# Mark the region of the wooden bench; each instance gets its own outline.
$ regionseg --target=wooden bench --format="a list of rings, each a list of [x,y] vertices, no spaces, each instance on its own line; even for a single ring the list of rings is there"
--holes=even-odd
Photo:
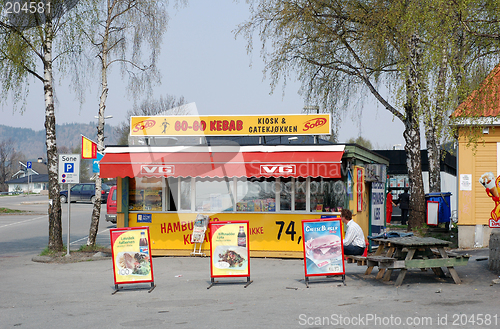
[[[367,259],[367,265],[370,266],[377,266],[381,268],[385,268],[392,267],[396,261],[396,258],[383,256],[368,256]]]
[[[376,279],[379,279],[383,277],[386,269],[390,268],[394,268],[395,264],[398,262],[396,258],[384,256],[377,255],[375,256],[368,256],[367,259],[367,266],[368,266],[367,270],[364,275],[366,275],[370,274],[374,266],[378,266],[379,270],[376,276]],[[401,266],[401,264],[397,264],[397,266]],[[403,263],[404,265],[404,260]]]
[[[446,254],[447,254],[449,258],[454,258],[467,257],[471,257],[467,254],[462,255],[455,252],[450,251],[446,250]],[[440,256],[440,252],[436,249],[431,249],[433,255]]]
[[[456,253],[444,250],[451,244],[451,242],[429,237],[423,237],[410,236],[398,238],[376,238],[371,240],[380,245],[375,255],[367,257],[367,269],[364,275],[369,275],[375,266],[379,266],[379,272],[376,277],[377,280],[383,277],[383,281],[389,281],[393,270],[400,270],[395,286],[400,286],[402,283],[406,274],[409,269],[420,269],[423,271],[430,269],[438,276],[445,276],[444,271],[446,268],[456,284],[460,284],[461,281],[454,267],[459,266],[467,265],[469,255],[460,255]],[[381,254],[386,250],[385,256]]]
[[[363,266],[367,264],[367,257],[362,256],[348,255],[346,256],[347,260],[347,263],[357,263],[358,266]]]

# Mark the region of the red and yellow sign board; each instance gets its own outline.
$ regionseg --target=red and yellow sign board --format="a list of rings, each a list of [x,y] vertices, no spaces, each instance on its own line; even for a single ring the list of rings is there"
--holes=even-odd
[[[259,115],[243,116],[239,115],[231,116],[155,116],[151,117],[137,116],[131,116],[130,133],[131,136],[241,136],[288,135],[324,135],[331,134],[330,114],[316,114],[312,115]]]
[[[304,261],[305,277],[318,276],[341,275],[345,274],[343,249],[342,224],[339,218],[325,218],[319,219],[302,220],[303,247],[304,251]]]
[[[357,166],[356,171],[356,175],[357,179],[356,183],[357,203],[357,211],[359,212],[363,211],[363,207],[364,199],[363,201],[364,186],[364,173],[363,168]]]
[[[97,144],[88,138],[82,135],[82,139],[81,156],[82,159],[96,159],[97,157]]]
[[[210,237],[211,277],[250,277],[250,257],[248,241],[248,222],[241,221],[235,222],[214,222],[210,223]]]
[[[112,254],[114,279],[115,285],[120,284],[154,282],[151,254],[149,231],[149,227],[130,227],[128,228],[122,228],[110,229],[110,233]]]
[[[260,257],[290,257],[299,258],[303,256],[303,247],[301,229],[301,222],[305,219],[319,218],[323,215],[335,213],[317,212],[298,214],[276,213],[269,212],[265,213],[240,212],[242,213],[218,213],[209,215],[209,221],[215,223],[223,221],[249,221],[247,236],[250,242],[250,251],[253,256]],[[137,213],[129,214],[129,227],[148,225],[150,229],[152,251],[153,255],[181,255],[188,256],[193,250],[192,234],[197,213],[152,213],[151,223],[137,223]],[[201,248],[206,253],[210,250],[211,230],[209,226]]]

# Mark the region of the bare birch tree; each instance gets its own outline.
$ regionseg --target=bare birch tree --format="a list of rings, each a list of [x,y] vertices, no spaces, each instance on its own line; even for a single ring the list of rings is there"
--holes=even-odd
[[[440,143],[446,134],[447,118],[453,106],[457,90],[464,87],[464,70],[473,66],[481,56],[488,54],[487,47],[458,37],[460,29],[458,17],[463,13],[470,14],[480,1],[447,1],[441,0],[423,1],[385,1],[261,0],[252,2],[250,19],[239,27],[237,34],[242,34],[249,40],[248,49],[252,52],[254,32],[259,34],[262,43],[261,54],[266,64],[265,73],[270,75],[273,90],[281,80],[285,84],[291,72],[295,72],[302,83],[302,91],[306,98],[318,98],[334,114],[347,109],[338,105],[347,104],[352,97],[358,98],[361,90],[366,89],[392,114],[404,124],[405,147],[411,194],[410,206],[412,214],[409,228],[422,225],[425,221],[425,203],[420,156],[420,124],[424,123],[431,168],[431,190],[440,190]],[[381,81],[389,86],[391,98],[384,97],[380,92]],[[453,82],[449,72],[456,76]]]
[[[83,0],[77,6],[78,0],[69,1],[57,0],[41,0],[37,1],[17,0],[3,3],[4,14],[0,19],[0,67],[2,95],[3,102],[11,101],[15,104],[22,102],[20,110],[24,109],[26,98],[29,91],[29,83],[31,76],[43,85],[44,97],[47,162],[49,177],[49,198],[51,202],[48,207],[49,229],[48,249],[56,251],[63,250],[61,215],[61,207],[59,197],[60,188],[58,181],[58,156],[56,138],[56,122],[54,100],[54,68],[57,63],[59,72],[63,73],[77,58],[80,48],[77,33],[83,21],[87,17]]]
[[[477,84],[485,78],[487,74],[498,61],[499,50],[498,43],[488,41],[473,33],[466,33],[467,26],[464,22],[470,22],[476,17],[482,17],[477,21],[482,21],[489,16],[492,21],[487,26],[489,31],[499,27],[487,13],[485,8],[490,8],[492,14],[497,15],[499,2],[494,1],[488,5],[481,1],[454,1],[432,0],[430,4],[430,9],[425,12],[425,17],[419,20],[426,32],[426,53],[427,71],[423,89],[426,94],[421,98],[423,119],[427,144],[429,167],[429,192],[441,192],[440,165],[442,143],[447,140],[454,140],[455,131],[448,118],[451,114]]]
[[[484,88],[484,84],[491,83],[485,79],[494,66],[498,65],[500,58],[500,1],[496,0],[490,1],[472,1],[468,2],[458,1],[449,2],[457,25],[453,34],[453,41],[454,51],[451,56],[452,64],[452,76],[456,90],[455,108],[465,100],[473,90],[482,91],[489,91],[484,94],[475,96],[481,98],[481,104],[488,106],[495,106],[498,102],[499,96],[495,93],[489,93],[494,87]],[[467,126],[469,130],[464,136],[469,144],[474,148],[480,138],[483,126],[490,122],[483,117],[484,108],[467,108],[469,109],[457,117],[451,118],[454,125],[450,133],[456,136],[458,125],[463,124],[464,119],[468,122]],[[492,116],[489,120],[495,120]]]
[[[167,6],[169,0],[107,0],[98,2],[98,13],[95,24],[96,28],[94,33],[87,35],[93,47],[95,55],[99,60],[101,91],[99,102],[97,134],[97,150],[102,153],[104,149],[104,123],[106,103],[109,89],[108,76],[112,67],[116,64],[120,66],[122,75],[129,83],[128,93],[136,98],[145,94],[150,95],[152,86],[160,82],[160,74],[157,67],[157,63],[161,48],[162,39],[167,27],[168,19]],[[101,206],[101,198],[95,198],[87,245],[95,245],[99,222]],[[102,186],[100,177],[97,175],[95,195],[101,195]]]
[[[342,1],[261,0],[256,8],[252,8],[251,19],[237,30],[249,40],[249,51],[253,44],[252,35],[258,31],[262,42],[261,54],[266,62],[266,72],[270,74],[273,88],[281,79],[286,80],[290,72],[295,71],[303,84],[303,91],[307,97],[317,97],[322,100],[324,107],[336,112],[338,99],[348,100],[352,97],[358,97],[356,91],[365,88],[392,114],[404,124],[408,172],[411,184],[411,198],[412,216],[410,220],[410,226],[420,226],[425,220],[424,195],[420,155],[420,114],[419,89],[420,69],[419,65],[421,44],[418,30],[410,29],[406,22],[416,9],[412,7],[400,7],[380,2],[368,3],[361,1],[340,2]],[[400,102],[392,102],[381,94],[378,85],[383,74],[385,81],[396,81],[397,87],[401,93]],[[271,44],[269,51],[267,41]]]
[[[0,141],[0,191],[8,191],[8,186],[4,183],[12,178],[12,175],[18,171],[19,167],[19,161],[24,160],[24,155],[20,152],[15,150],[14,144],[13,140],[9,138],[5,140]]]
[[[162,114],[163,115],[185,115],[190,114],[181,106],[187,104],[183,96],[177,97],[170,95],[166,95],[165,97],[161,96],[158,100],[145,99],[139,106],[135,105],[133,109],[127,111],[126,120],[121,123],[116,129],[119,136],[119,140],[118,144],[123,145],[127,145],[130,132],[130,116],[154,116]]]

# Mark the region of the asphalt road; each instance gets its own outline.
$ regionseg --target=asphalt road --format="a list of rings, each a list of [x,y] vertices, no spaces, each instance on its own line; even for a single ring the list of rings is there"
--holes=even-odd
[[[9,215],[0,215],[0,255],[4,256],[11,255],[19,256],[25,254],[33,255],[38,254],[48,245],[48,217],[47,213],[48,203],[48,196],[31,195],[29,196],[6,196],[0,197],[0,207],[28,211],[29,213]],[[70,250],[76,250],[82,245],[86,244],[90,227],[92,208],[92,203],[71,203],[70,240]],[[109,229],[117,226],[105,221],[106,205],[102,205],[98,234],[96,242],[99,245],[106,246],[110,246],[109,233]],[[63,243],[67,245],[68,221],[68,204],[62,204]]]
[[[346,286],[340,282],[339,277],[311,279],[310,289],[304,285],[304,263],[302,259],[251,258],[252,284],[244,288],[245,281],[237,278],[218,279],[219,283],[209,289],[210,279],[210,257],[153,257],[154,273],[156,288],[148,294],[149,284],[130,285],[114,295],[113,268],[111,258],[101,258],[95,261],[64,264],[33,262],[32,258],[47,245],[47,227],[46,204],[35,202],[47,199],[31,197],[30,204],[24,204],[24,197],[0,197],[0,206],[34,211],[28,215],[0,215],[0,328],[215,328],[342,328],[346,329],[363,328],[498,328],[500,324],[498,301],[500,285],[492,282],[499,276],[488,270],[488,249],[471,250],[469,263],[456,269],[462,281],[458,286],[450,277],[436,277],[432,271],[410,270],[400,288],[394,287],[395,275],[387,282],[375,279],[376,271],[365,276],[366,265],[346,264]],[[72,249],[85,238],[89,227],[91,204],[72,204]],[[109,226],[102,221],[99,236],[109,240]]]

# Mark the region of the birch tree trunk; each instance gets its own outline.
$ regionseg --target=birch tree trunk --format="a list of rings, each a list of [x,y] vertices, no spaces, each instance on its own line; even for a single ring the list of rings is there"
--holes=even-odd
[[[405,147],[407,162],[408,174],[410,182],[410,208],[408,226],[408,230],[411,230],[412,228],[422,226],[425,222],[425,197],[421,167],[420,134],[417,115],[413,104],[407,104],[406,109],[405,129],[403,133],[406,142]]]
[[[64,249],[62,238],[62,225],[61,216],[60,189],[58,181],[58,154],[56,140],[56,124],[54,107],[53,88],[52,52],[54,33],[52,19],[49,15],[43,28],[45,31],[45,38],[42,45],[43,51],[44,81],[45,117],[46,143],[47,153],[47,161],[49,180],[49,198],[51,202],[48,209],[49,225],[49,241],[48,246],[49,250],[60,251]]]
[[[108,92],[107,74],[108,62],[107,64],[108,56],[108,40],[110,24],[109,14],[102,43],[101,64],[101,93],[99,107],[97,133],[97,150],[102,153],[104,150],[104,142],[105,108]],[[102,181],[100,177],[100,173],[96,174],[95,187],[96,185],[95,194],[96,198],[95,198],[87,244],[89,246],[93,246],[95,245],[99,224],[101,205]]]
[[[429,192],[441,192],[440,164],[441,150],[441,139],[444,122],[445,109],[446,81],[446,73],[448,66],[448,58],[445,47],[442,52],[442,58],[438,74],[436,90],[437,92],[435,109],[433,112],[429,109],[425,116],[425,132],[427,145],[429,168]]]
[[[441,192],[440,166],[440,157],[441,155],[440,150],[441,144],[433,129],[431,124],[425,124],[425,130],[427,150],[428,161],[429,183],[429,192]]]
[[[407,165],[410,184],[410,206],[408,226],[408,231],[415,227],[422,226],[425,222],[425,198],[422,175],[421,164],[419,113],[418,109],[419,89],[420,50],[419,47],[420,39],[418,35],[414,34],[409,41],[409,69],[407,83],[407,103],[405,107],[405,118],[404,122],[405,128],[403,135],[405,139],[405,149],[407,156]]]

